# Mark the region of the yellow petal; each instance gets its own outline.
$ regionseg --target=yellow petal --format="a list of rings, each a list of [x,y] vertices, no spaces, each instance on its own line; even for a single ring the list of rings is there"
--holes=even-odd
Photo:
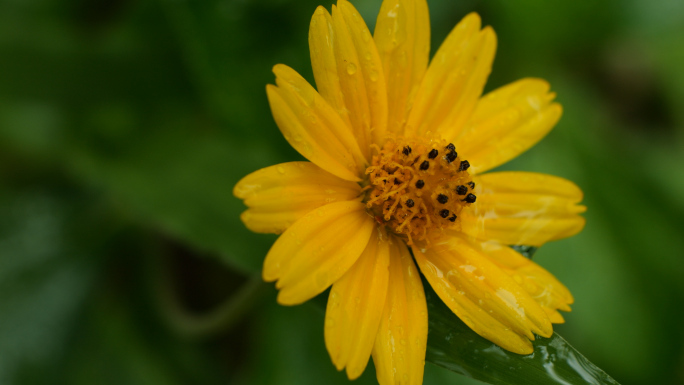
[[[482,92],[491,68],[496,48],[496,37],[494,32],[489,26],[480,31],[480,17],[472,12],[462,20],[452,31],[433,58],[417,93],[413,107],[410,113],[406,129],[407,134],[422,135],[428,132],[439,133],[444,139],[451,140],[462,130],[472,113]]]
[[[322,97],[331,105],[349,127],[351,127],[351,122],[349,118],[349,111],[346,107],[340,81],[340,74],[338,71],[334,48],[334,31],[332,18],[328,11],[322,6],[318,6],[311,20],[309,32],[309,42],[310,54],[313,72],[317,88]]]
[[[306,162],[289,162],[265,168],[250,174],[238,182],[234,188],[233,194],[244,201],[249,208],[241,215],[241,219],[251,231],[262,233],[281,233],[301,217],[312,210],[329,203],[352,200],[359,196],[361,189],[358,184],[343,180],[325,171],[312,163]]]
[[[277,299],[281,304],[290,305],[299,304],[319,294],[342,276],[356,261],[368,243],[374,224],[373,220],[365,211],[365,205],[355,201],[348,201],[329,204],[316,209],[302,217],[284,232],[276,241],[267,255],[264,263],[263,278],[267,281],[278,280],[276,287],[281,289]]]
[[[337,369],[347,368],[347,374],[350,380],[358,378],[363,372],[369,360],[379,325],[385,302],[389,275],[389,245],[386,234],[375,230],[366,248],[357,261],[344,276],[334,283],[328,301],[326,313],[325,332],[326,347]]]
[[[353,82],[363,83],[369,105],[370,119],[370,128],[363,131],[363,134],[369,135],[365,144],[368,148],[367,156],[370,156],[370,143],[380,143],[385,136],[388,115],[387,92],[382,64],[375,43],[365,22],[353,5],[348,0],[339,0],[337,6],[339,13],[339,19],[333,9],[333,18],[336,28],[342,28],[342,19],[347,28],[359,62],[357,71],[363,76],[349,75],[351,68],[347,67],[347,73],[350,77],[341,79],[353,79],[350,89],[355,89]],[[346,42],[341,40],[339,53],[342,60],[349,57],[351,63],[354,55],[347,55]],[[352,94],[347,99],[361,97]],[[357,123],[366,124],[363,116],[361,116],[362,121]],[[345,34],[341,33],[339,38],[344,39]],[[361,131],[356,134],[361,136]],[[343,89],[348,85],[344,84]]]
[[[360,181],[358,175],[363,175],[367,164],[366,158],[362,154],[353,133],[328,104],[296,71],[284,65],[276,65],[273,70],[276,75],[277,86],[267,85],[267,94],[275,121],[286,139],[296,150],[306,158],[325,170],[343,179],[353,181]]]
[[[414,255],[421,270],[435,291],[448,307],[473,330],[483,337],[510,351],[520,354],[531,354],[533,350],[530,340],[534,339],[533,333],[549,337],[552,333],[552,327],[547,315],[531,296],[510,277],[493,263],[475,245],[463,238],[455,236],[434,244],[425,251],[414,249]]]
[[[573,304],[574,300],[569,290],[555,277],[542,267],[509,247],[498,244],[494,242],[484,242],[482,245],[483,250],[490,258],[494,262],[517,282],[522,287],[544,308],[548,308],[552,310],[560,309],[566,311],[570,310],[569,304]],[[556,323],[553,319],[552,322]]]
[[[481,173],[498,166],[516,157],[531,147],[544,137],[557,123],[562,113],[562,107],[557,103],[552,103],[556,93],[549,93],[550,86],[545,80],[528,78],[517,81],[487,94],[479,101],[475,111],[462,134],[456,140],[456,149],[469,159],[472,173]]]
[[[400,384],[422,384],[427,340],[427,308],[424,292],[419,273],[406,246],[399,240],[395,239],[390,251],[390,262],[389,285],[382,318],[372,353],[379,385]]]
[[[548,316],[552,323],[557,324],[561,324],[565,323],[565,321],[562,315],[556,310],[547,307],[543,307],[544,311],[546,311]]]
[[[544,174],[524,172],[498,172],[486,174],[473,179],[476,184],[474,192],[477,196],[477,202],[461,212],[462,231],[476,239],[493,241],[508,245],[526,245],[539,246],[549,241],[565,238],[576,234],[584,227],[585,219],[577,214],[584,212],[587,208],[577,204],[582,198],[582,192],[575,184],[562,178]]]
[[[363,153],[368,158],[370,154],[370,143],[383,137],[387,126],[387,95],[382,66],[375,44],[365,23],[355,8],[347,0],[340,0],[337,7],[333,6],[332,18],[324,8],[319,7],[313,17],[309,38],[314,76],[323,96],[328,100],[353,130]]]
[[[388,104],[388,129],[395,133],[401,133],[418,87],[423,78],[428,65],[430,46],[430,26],[428,8],[426,0],[385,0],[382,4],[377,20],[374,33],[374,38],[382,63],[387,84]]]

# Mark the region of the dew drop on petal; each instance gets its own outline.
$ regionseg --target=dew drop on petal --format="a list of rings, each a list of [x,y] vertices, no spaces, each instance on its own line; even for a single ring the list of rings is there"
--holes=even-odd
[[[372,70],[369,75],[370,80],[374,82],[378,80],[378,76],[379,76],[378,72],[374,70]]]
[[[353,63],[349,63],[347,66],[347,73],[350,75],[354,75],[357,71],[357,66]]]
[[[363,41],[367,43],[369,42],[371,38],[370,33],[367,29],[363,29],[365,30],[362,33],[362,37]]]
[[[315,281],[317,286],[320,287],[324,287],[328,285],[328,274],[325,272],[321,272],[317,274],[316,273]]]

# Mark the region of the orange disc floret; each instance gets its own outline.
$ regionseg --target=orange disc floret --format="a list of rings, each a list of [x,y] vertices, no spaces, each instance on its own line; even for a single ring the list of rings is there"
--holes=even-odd
[[[390,138],[377,152],[372,159],[372,166],[367,168],[366,173],[369,177],[370,187],[365,199],[366,205],[378,221],[383,221],[390,231],[406,237],[408,244],[427,239],[427,234],[436,230],[459,229],[458,216],[463,209],[477,200],[472,191],[474,184],[468,171],[469,161],[460,159],[454,145],[442,139],[404,138]]]

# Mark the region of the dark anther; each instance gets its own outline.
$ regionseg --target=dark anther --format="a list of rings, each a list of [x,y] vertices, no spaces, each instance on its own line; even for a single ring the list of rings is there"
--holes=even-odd
[[[411,153],[412,150],[410,146],[405,146],[403,149],[402,153],[407,156]]]
[[[420,170],[426,170],[428,169],[430,164],[429,161],[425,160],[427,161],[423,161],[420,166]]]
[[[397,179],[395,177],[394,182],[394,184],[397,185],[401,184],[403,182],[401,182]]]
[[[467,202],[468,203],[474,203],[476,200],[476,195],[475,195],[471,193],[470,195],[469,193],[463,201]]]
[[[443,194],[439,194],[437,198],[437,201],[442,204],[446,204],[448,201],[448,196],[447,196]]]
[[[448,163],[450,163],[454,161],[458,156],[456,152],[454,151],[452,151],[446,155],[446,159]]]
[[[451,151],[455,151],[455,146],[451,143],[450,143],[446,146],[446,150],[447,149]]]
[[[446,218],[448,217],[450,213],[449,210],[445,209],[444,209],[440,211],[439,214],[442,218]]]
[[[428,157],[431,159],[433,159],[437,157],[438,153],[439,152],[435,149],[433,149],[429,152]]]
[[[472,181],[471,181],[467,183],[470,187],[472,189],[476,188],[475,187],[475,183]]]
[[[415,186],[416,188],[421,189],[423,188],[425,184],[423,180],[418,180],[415,184]]]
[[[470,166],[469,162],[466,160],[465,160],[460,163],[459,171],[463,171],[467,170]]]
[[[406,202],[406,206],[410,208],[414,207],[414,201],[412,199],[408,199]]]
[[[459,185],[458,187],[457,185],[456,191],[458,195],[466,195],[468,191],[468,189],[467,187],[463,185]]]
[[[449,221],[454,222],[456,221],[457,217],[454,213],[449,219]]]

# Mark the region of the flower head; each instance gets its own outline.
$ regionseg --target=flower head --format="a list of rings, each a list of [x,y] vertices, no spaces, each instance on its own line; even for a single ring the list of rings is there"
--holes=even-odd
[[[482,28],[478,14],[469,14],[455,27],[429,64],[429,21],[426,0],[384,0],[373,36],[355,8],[346,0],[339,0],[330,13],[320,6],[313,15],[309,34],[310,52],[317,90],[289,66],[275,65],[276,84],[266,88],[275,121],[288,142],[310,162],[285,163],[259,170],[239,181],[233,192],[249,206],[241,218],[253,232],[282,233],[265,258],[263,273],[265,281],[277,281],[279,303],[297,305],[321,293],[332,285],[326,310],[325,342],[334,364],[353,380],[363,372],[372,353],[380,384],[422,382],[427,336],[427,309],[419,270],[450,309],[474,331],[505,349],[522,354],[531,353],[534,334],[550,337],[553,323],[564,322],[558,310],[569,311],[573,298],[567,289],[543,268],[511,249],[508,245],[536,245],[577,234],[584,226],[581,190],[569,181],[548,175],[525,172],[487,172],[524,152],[542,138],[559,120],[562,111],[545,81],[528,77],[481,96],[495,53],[496,37],[491,27]]]

